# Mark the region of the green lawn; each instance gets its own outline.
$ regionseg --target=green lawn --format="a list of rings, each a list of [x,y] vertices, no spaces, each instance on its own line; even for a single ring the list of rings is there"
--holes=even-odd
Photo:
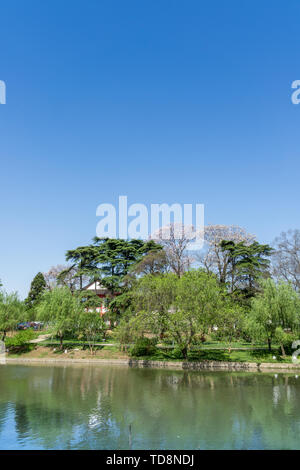
[[[284,358],[280,357],[278,346],[274,345],[271,354],[268,350],[265,344],[253,344],[243,341],[231,343],[231,353],[228,352],[228,344],[220,341],[209,340],[204,343],[192,346],[188,356],[188,361],[201,361],[208,360],[232,362],[254,362],[258,363],[265,362],[275,363],[279,362],[284,363],[291,363],[291,356]],[[184,359],[178,356],[171,345],[163,344],[157,348],[157,352],[150,356],[136,357],[135,359],[166,361],[181,361]],[[116,353],[118,350],[118,345],[112,337],[108,337],[105,342],[100,340],[97,342],[103,344],[96,346],[98,350],[110,351]],[[88,348],[88,342],[73,339],[66,339],[64,342],[64,348],[70,350],[75,348],[84,349]],[[60,343],[57,339],[48,339],[38,344],[41,346],[52,347],[59,347]],[[111,346],[106,346],[104,342],[114,344]],[[276,359],[272,358],[276,355]]]
[[[191,351],[188,355],[188,361],[203,361],[207,360],[214,361],[237,362],[274,363],[291,363],[291,357],[287,355],[284,359],[278,355],[278,350],[273,350],[271,354],[267,350],[241,351],[233,351],[229,354],[228,351],[217,349],[203,349],[205,350]],[[175,356],[172,351],[162,350],[158,350],[157,353],[150,356],[135,357],[135,359],[147,360],[170,361],[182,361],[183,359]],[[276,355],[276,359],[272,358]]]

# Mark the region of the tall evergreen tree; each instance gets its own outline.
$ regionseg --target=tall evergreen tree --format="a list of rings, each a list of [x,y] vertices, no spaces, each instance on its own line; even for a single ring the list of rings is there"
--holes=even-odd
[[[122,280],[128,273],[130,268],[143,258],[142,257],[151,251],[161,249],[161,246],[156,244],[153,240],[146,242],[141,240],[105,239],[100,239],[96,237],[94,240],[94,250],[95,256],[94,260],[98,267],[101,278],[101,282],[110,289],[111,293],[115,293],[118,289],[120,291]]]
[[[243,242],[236,243],[232,241],[227,241],[223,240],[220,245],[222,250],[228,254],[229,263],[228,272],[230,281],[229,283],[229,289],[231,293],[238,291],[243,293],[244,297],[248,298],[253,296],[256,292],[258,287],[258,282],[261,278],[265,278],[269,276],[269,270],[270,262],[269,258],[273,250],[268,244],[260,244],[256,241],[247,245]]]
[[[68,250],[66,254],[66,260],[72,262],[73,264],[70,269],[76,268],[77,272],[75,276],[79,278],[80,291],[83,286],[83,281],[84,277],[88,276],[90,277],[94,277],[96,273],[96,267],[94,259],[95,259],[95,254],[92,246],[90,245],[88,246],[81,246],[77,248],[72,250]]]
[[[146,242],[134,239],[130,240],[102,238],[94,237],[93,244],[67,251],[66,258],[68,261],[72,261],[77,268],[79,276],[88,275],[93,281],[99,281],[109,289],[112,294],[120,291],[123,277],[127,275],[130,268],[134,265],[150,252],[163,248],[152,240]],[[82,282],[80,286],[82,289]]]
[[[42,273],[40,271],[34,278],[32,282],[31,283],[30,292],[29,290],[28,296],[25,300],[25,304],[27,308],[31,308],[35,306],[40,302],[42,295],[44,292],[46,288],[46,282],[44,277]]]

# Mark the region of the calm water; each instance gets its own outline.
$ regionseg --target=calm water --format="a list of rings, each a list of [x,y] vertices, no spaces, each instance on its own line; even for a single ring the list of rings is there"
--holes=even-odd
[[[300,449],[300,378],[290,374],[269,374],[150,370],[111,366],[83,366],[79,365],[57,366],[38,366],[0,365],[0,449],[225,449]]]

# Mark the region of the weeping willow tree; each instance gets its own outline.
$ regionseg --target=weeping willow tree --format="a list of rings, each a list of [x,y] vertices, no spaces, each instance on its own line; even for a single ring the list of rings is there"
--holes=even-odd
[[[60,348],[63,349],[63,341],[66,336],[78,329],[79,319],[84,308],[82,303],[78,296],[73,295],[69,288],[65,287],[59,288],[57,287],[52,290],[44,293],[42,300],[37,307],[37,316],[39,320],[49,324],[52,329],[53,334],[59,338],[60,342]]]
[[[3,291],[0,291],[0,331],[2,335],[2,342],[5,338],[8,331],[14,330],[19,322],[24,319],[24,314],[25,310],[24,303],[19,300],[17,293],[13,293],[9,294]]]
[[[18,295],[15,291],[11,295],[3,291],[0,291],[0,331],[2,335],[2,341],[4,341],[6,335],[9,331],[14,330],[19,322],[24,319],[25,309],[24,303],[19,300]]]
[[[193,343],[197,338],[203,338],[211,329],[216,322],[217,315],[224,307],[224,292],[215,275],[208,274],[202,270],[192,270],[179,277],[174,273],[170,273],[158,276],[145,276],[141,278],[135,289],[134,296],[134,305],[137,317],[144,326],[145,330],[160,336],[161,340],[166,335],[172,340],[186,360]]]
[[[300,300],[299,296],[294,290],[291,284],[281,282],[277,284],[271,279],[260,281],[260,287],[262,291],[252,300],[251,309],[249,314],[248,323],[250,333],[253,339],[260,341],[266,341],[271,352],[273,342],[278,341],[281,346],[282,355],[285,356],[284,343],[295,334],[299,332],[300,320]]]

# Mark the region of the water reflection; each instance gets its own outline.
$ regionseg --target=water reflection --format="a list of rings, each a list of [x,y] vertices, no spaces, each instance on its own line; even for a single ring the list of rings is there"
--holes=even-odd
[[[30,366],[9,365],[0,367],[0,449],[130,449],[181,449],[247,449],[299,449],[300,411],[300,383],[295,376],[286,374],[267,374],[157,370],[128,368],[115,366]]]

